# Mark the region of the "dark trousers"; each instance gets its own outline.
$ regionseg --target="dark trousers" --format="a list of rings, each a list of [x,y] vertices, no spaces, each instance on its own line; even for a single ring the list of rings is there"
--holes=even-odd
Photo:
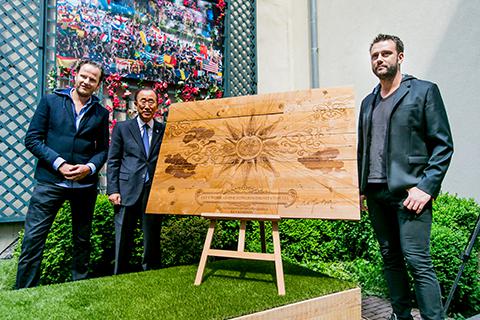
[[[380,248],[384,263],[384,272],[389,290],[393,311],[399,319],[411,319],[411,300],[407,264],[410,268],[414,281],[415,292],[422,319],[429,320],[444,319],[440,288],[438,281],[435,274],[430,254],[430,235],[432,219],[432,210],[431,203],[426,205],[422,213],[418,215],[404,207],[403,202],[408,194],[396,195],[391,193],[386,184],[369,184],[366,193],[369,214]]]
[[[142,266],[143,270],[152,270],[160,268],[160,244],[161,216],[154,214],[145,214],[148,197],[151,185],[147,185],[137,201],[133,206],[115,206],[115,261],[114,274],[119,274],[132,271],[129,263],[134,245],[134,231],[139,220],[142,224],[144,249],[143,254]]]
[[[17,289],[37,286],[39,282],[41,271],[40,267],[46,240],[50,229],[57,213],[66,200],[70,201],[72,216],[73,249],[72,276],[72,280],[80,280],[88,277],[88,269],[90,254],[90,237],[92,220],[97,194],[96,186],[84,188],[75,188],[71,189],[57,186],[53,184],[38,182],[35,188],[31,198],[25,222],[25,232],[23,240],[21,253],[19,258],[16,285]]]

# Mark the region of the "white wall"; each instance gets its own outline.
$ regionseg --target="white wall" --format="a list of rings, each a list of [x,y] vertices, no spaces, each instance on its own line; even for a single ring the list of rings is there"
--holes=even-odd
[[[354,86],[358,105],[363,97],[370,92],[378,81],[370,69],[368,49],[371,42],[378,33],[387,33],[397,35],[405,42],[405,61],[402,65],[402,72],[437,83],[441,90],[450,120],[454,138],[455,152],[451,166],[443,184],[443,190],[466,197],[473,197],[480,202],[480,171],[477,167],[480,157],[480,79],[477,74],[480,70],[480,24],[476,22],[480,14],[480,3],[476,0],[453,0],[445,1],[425,0],[383,1],[317,0],[318,15],[319,67],[320,87],[343,86]],[[310,87],[309,17],[307,0],[257,0],[258,37],[259,93],[304,89]]]

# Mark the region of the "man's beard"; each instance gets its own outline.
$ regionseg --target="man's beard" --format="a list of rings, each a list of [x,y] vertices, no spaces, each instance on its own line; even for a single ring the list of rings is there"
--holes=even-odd
[[[387,67],[386,72],[382,73],[378,73],[376,69],[373,70],[375,75],[381,80],[386,80],[393,79],[397,73],[398,69],[398,65],[397,63],[393,65]]]
[[[83,98],[89,97],[94,93],[84,88],[79,87],[81,86],[77,86],[75,87],[77,94],[81,97],[85,97]]]

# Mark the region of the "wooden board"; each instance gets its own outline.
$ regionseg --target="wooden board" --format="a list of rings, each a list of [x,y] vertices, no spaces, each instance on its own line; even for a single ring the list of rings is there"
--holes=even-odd
[[[356,288],[324,296],[295,303],[248,315],[235,318],[231,320],[287,320],[291,319],[314,320],[361,320],[361,292],[359,288]]]
[[[359,219],[356,153],[356,132],[353,90],[349,88],[330,88],[293,92],[231,98],[175,104],[171,107],[147,208],[148,213],[197,215],[205,212],[267,214],[274,214],[284,218]]]

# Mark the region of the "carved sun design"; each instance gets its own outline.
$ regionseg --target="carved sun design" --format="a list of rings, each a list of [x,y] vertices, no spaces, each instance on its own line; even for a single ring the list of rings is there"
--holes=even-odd
[[[278,147],[277,136],[272,135],[273,131],[280,121],[280,120],[268,125],[262,121],[264,123],[259,123],[254,116],[251,116],[247,124],[239,128],[231,126],[227,121],[226,126],[229,135],[222,147],[223,166],[220,172],[221,174],[231,170],[236,174],[241,173],[245,185],[252,170],[258,171],[262,169],[271,174],[278,176],[278,173],[273,166],[272,161],[278,153],[277,151]]]

